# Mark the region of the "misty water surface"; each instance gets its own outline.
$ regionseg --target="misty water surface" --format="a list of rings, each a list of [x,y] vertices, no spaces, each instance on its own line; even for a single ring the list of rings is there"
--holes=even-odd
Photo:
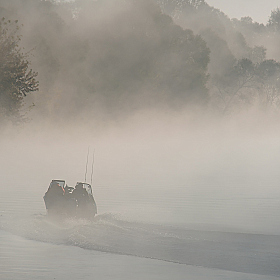
[[[274,127],[266,129],[267,135],[259,135],[257,130],[248,128],[244,123],[227,123],[228,127],[224,127],[222,121],[219,126],[192,125],[185,119],[162,122],[155,118],[150,118],[148,123],[138,119],[94,133],[75,134],[70,129],[68,135],[59,137],[59,130],[48,133],[33,134],[31,143],[29,135],[21,134],[19,138],[2,140],[1,147],[2,151],[1,168],[5,170],[1,186],[1,229],[26,238],[49,243],[80,247],[85,249],[161,260],[171,262],[225,270],[263,275],[279,276],[279,215],[280,198],[278,184],[278,159],[276,153],[279,149],[278,139]],[[51,179],[66,179],[71,186],[84,178],[86,153],[89,142],[94,143],[95,155],[93,189],[98,208],[98,214],[93,222],[82,220],[69,220],[57,223],[49,220],[46,215],[42,197],[46,190]]]

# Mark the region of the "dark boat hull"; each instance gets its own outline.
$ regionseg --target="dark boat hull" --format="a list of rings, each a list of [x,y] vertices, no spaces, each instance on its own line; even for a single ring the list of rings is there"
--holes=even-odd
[[[97,213],[97,209],[95,201],[92,195],[92,192],[88,193],[84,188],[77,189],[71,188],[71,191],[58,185],[56,185],[52,182],[48,190],[43,197],[48,215],[51,216],[65,217],[78,218],[83,218],[90,219],[94,217]]]

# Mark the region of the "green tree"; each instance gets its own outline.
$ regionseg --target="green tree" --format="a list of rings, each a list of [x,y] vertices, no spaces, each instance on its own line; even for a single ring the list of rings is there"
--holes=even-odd
[[[82,53],[86,55],[84,59],[92,62],[83,64],[87,67],[86,73],[90,74],[90,79],[84,81],[81,87],[90,86],[93,93],[102,95],[103,101],[114,102],[112,106],[129,104],[132,108],[144,103],[152,105],[166,103],[166,105],[184,106],[194,101],[204,103],[208,100],[208,93],[206,87],[207,77],[207,67],[209,60],[209,51],[204,40],[190,30],[186,30],[174,24],[171,17],[163,14],[157,5],[150,0],[140,1],[135,0],[117,1],[100,0],[91,2],[83,1],[76,23],[81,28],[87,25],[91,26],[91,33],[87,35],[87,49]],[[107,15],[108,7],[115,12]],[[105,16],[100,19],[100,14]]]
[[[255,46],[250,50],[249,57],[252,61],[254,63],[260,63],[264,61],[266,57],[266,51],[267,51],[265,47],[261,46]]]
[[[21,117],[20,112],[23,102],[24,97],[30,92],[38,90],[38,82],[36,79],[37,73],[30,69],[29,68],[28,54],[21,51],[19,44],[21,38],[18,34],[19,26],[17,21],[11,21],[4,18],[0,21],[0,114],[1,118],[13,118],[18,121]]]
[[[211,51],[210,56],[210,62],[208,68],[209,72],[211,76],[222,75],[224,74],[226,70],[234,64],[236,60],[229,48],[227,42],[221,38],[220,38],[218,34],[210,29],[206,29],[200,32],[201,37],[206,41],[208,47]]]
[[[280,9],[278,8],[274,10],[271,13],[268,23],[268,27],[272,29],[272,30],[278,32],[276,31],[280,31]]]
[[[235,65],[222,75],[213,78],[213,83],[216,89],[213,95],[214,104],[217,104],[225,113],[236,105],[246,104],[247,105],[255,103],[257,101],[262,108],[275,108],[280,109],[280,63],[274,60],[264,60],[259,63],[254,63],[249,59],[240,59]]]
[[[239,105],[243,103],[247,104],[252,101],[252,96],[257,88],[258,85],[256,81],[255,66],[250,59],[245,58],[237,61],[233,67],[228,68],[223,75],[217,76],[213,79],[213,83],[216,89],[214,93],[214,97],[215,101],[223,112],[229,111],[233,106],[237,104]]]
[[[266,108],[272,108],[270,107],[278,108],[279,110],[280,104],[280,63],[274,60],[270,59],[271,60],[266,60],[259,64],[256,70],[256,76],[257,76],[260,87],[259,93],[260,101],[261,105],[262,105]]]
[[[35,110],[46,117],[56,119],[63,117],[75,118],[84,112],[93,112],[94,116],[100,113],[110,116],[122,112],[130,112],[140,107],[147,106],[184,106],[196,101],[205,104],[209,98],[206,83],[208,78],[207,67],[209,60],[209,51],[203,39],[189,30],[185,30],[174,23],[171,17],[162,13],[158,5],[152,0],[79,0],[70,3],[64,2],[32,0],[21,1],[15,0],[6,1],[0,0],[0,6],[6,8],[5,13],[0,8],[0,13],[10,14],[8,18],[18,18],[24,23],[22,43],[29,49],[35,47],[34,56],[30,58],[33,66],[39,72],[40,86],[40,94],[29,96],[36,104]]]

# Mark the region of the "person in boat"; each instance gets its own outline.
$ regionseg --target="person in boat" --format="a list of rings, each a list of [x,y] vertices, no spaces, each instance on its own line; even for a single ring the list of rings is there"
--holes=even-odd
[[[62,186],[61,186],[55,181],[53,181],[50,185],[44,197],[44,198],[48,212],[57,211],[63,211],[64,204],[65,200],[64,193],[65,195],[65,192]]]
[[[91,214],[89,210],[89,208],[91,201],[88,193],[85,188],[84,188],[82,183],[78,183],[75,187],[75,188],[72,194],[75,199],[76,199],[78,207],[77,208],[77,215],[85,217],[86,216],[90,216]]]
[[[67,183],[64,189],[65,193],[65,196],[71,196],[72,193],[74,189],[75,188],[68,186]]]
[[[77,204],[77,202],[74,196],[73,195],[74,188],[67,185],[66,185],[64,189],[65,191],[64,197],[65,199],[65,210],[67,215],[70,216],[75,216],[76,212]]]
[[[72,195],[73,193],[73,198],[74,196],[77,201],[79,206],[84,205],[89,201],[89,198],[88,193],[85,188],[84,188],[82,183],[78,183],[75,187],[75,190],[74,188]]]

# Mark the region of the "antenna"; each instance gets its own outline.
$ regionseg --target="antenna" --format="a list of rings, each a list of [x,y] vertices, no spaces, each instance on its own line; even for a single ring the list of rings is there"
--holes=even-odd
[[[93,174],[94,162],[94,157],[95,149],[93,152],[92,164],[91,177],[91,187],[92,185]]]
[[[86,183],[87,170],[88,162],[89,152],[89,148],[91,147],[88,147],[87,158],[86,164],[85,177],[85,181]]]

